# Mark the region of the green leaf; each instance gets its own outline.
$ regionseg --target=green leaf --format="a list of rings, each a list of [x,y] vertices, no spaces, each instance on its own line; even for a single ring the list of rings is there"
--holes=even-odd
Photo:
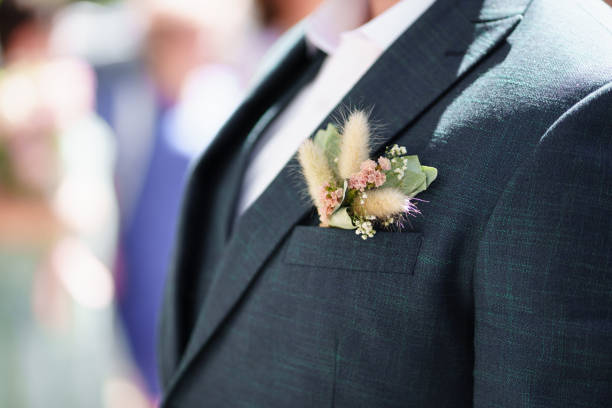
[[[420,162],[417,155],[414,155],[410,156],[406,156],[399,158],[400,163],[402,160],[407,159],[407,166],[408,166],[406,171],[409,172],[421,173],[422,171]]]
[[[427,187],[436,179],[438,174],[438,170],[436,168],[427,166],[421,166],[422,169],[426,176]]]
[[[407,196],[412,197],[427,188],[426,181],[426,176],[422,171],[418,172],[406,171],[403,178],[401,179],[400,188]]]
[[[398,157],[395,163],[392,163],[392,167],[391,171],[387,172],[387,180],[384,187],[392,187],[400,189],[403,193],[409,197],[413,197],[427,189],[432,182],[437,178],[437,169],[427,166],[422,166],[417,155],[410,156]],[[406,168],[404,171],[404,176],[400,179],[394,171],[397,168],[402,168],[404,165],[403,160],[406,160]]]
[[[337,166],[336,159],[340,152],[340,142],[341,136],[336,126],[330,123],[325,130],[319,130],[315,135],[314,140],[314,144],[323,150],[328,160],[329,165],[337,176]]]
[[[329,226],[333,227],[345,229],[353,229],[357,228],[353,224],[352,220],[348,212],[348,207],[342,207],[332,214],[329,219]]]

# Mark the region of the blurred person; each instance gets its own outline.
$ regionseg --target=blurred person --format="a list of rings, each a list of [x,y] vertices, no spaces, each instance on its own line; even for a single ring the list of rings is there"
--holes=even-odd
[[[2,24],[0,27],[0,45],[2,49],[2,54],[3,64],[10,64],[14,61],[19,61],[35,59],[43,57],[47,54],[50,25],[48,17],[48,12],[39,11],[22,5],[17,0],[8,0],[0,3],[0,9],[2,13]]]
[[[612,11],[601,0],[402,0],[326,0],[301,28],[284,40],[286,51],[245,99],[194,166],[187,190],[173,269],[168,279],[160,335],[160,368],[163,390],[162,407],[300,406],[526,407],[607,406],[612,395],[612,280],[610,276],[612,253],[612,150]],[[355,156],[358,170],[341,177],[363,185],[362,172],[388,164],[363,161],[370,154],[385,154],[385,145],[401,144],[408,153],[437,168],[437,181],[418,197],[419,216],[403,227],[360,237],[366,226],[351,219],[341,229],[322,226],[320,201],[337,200],[341,187],[329,195],[328,170],[338,164],[321,151],[334,151],[334,140]],[[325,195],[310,199],[294,153],[304,142]],[[344,137],[325,129],[357,108],[364,110],[357,133],[372,145],[352,149],[356,127],[339,128]],[[377,200],[368,195],[349,210],[354,214]]]
[[[244,78],[248,81],[257,80],[257,72],[260,68],[261,59],[270,51],[272,45],[286,32],[295,27],[320,4],[322,0],[255,0],[256,23],[237,53],[237,63],[243,71]]]
[[[291,28],[314,10],[321,2],[321,0],[256,0],[257,7],[259,12],[262,26],[274,28],[281,34]]]
[[[113,146],[109,130],[93,112],[94,77],[91,68],[80,60],[53,57],[48,50],[51,9],[41,10],[9,0],[0,2],[0,37],[4,65],[0,69],[0,300],[0,405],[14,407],[62,407],[101,406],[104,383],[114,372],[114,335],[110,310],[114,285],[108,268],[114,257],[116,241],[116,207],[112,183]]]
[[[241,35],[236,36],[234,41],[227,41],[211,49],[205,62],[187,76],[183,84],[179,100],[171,112],[171,126],[176,128],[176,147],[194,157],[204,150],[238,104],[251,84],[257,81],[257,75],[261,61],[276,41],[284,32],[293,27],[320,4],[321,0],[282,1],[270,0],[257,0],[250,8],[247,1],[238,1],[226,6],[229,9],[238,10],[243,9],[242,13],[253,15],[250,21],[238,16],[232,25],[242,25]],[[219,10],[217,5],[209,14],[216,16]],[[220,32],[217,36],[228,36],[227,32]],[[208,33],[215,32],[212,28]]]
[[[167,104],[174,104],[178,99],[185,79],[193,70],[204,62],[206,50],[201,46],[202,28],[198,21],[185,12],[176,11],[172,4],[164,7],[159,6],[150,10],[148,29],[146,40],[145,58],[160,95]]]
[[[215,109],[198,112],[198,123],[204,123],[202,133],[186,132],[183,124],[186,89],[194,88],[186,83],[193,72],[204,64],[211,64],[222,59],[216,54],[225,40],[217,25],[225,30],[235,25],[228,19],[208,23],[194,11],[212,7],[212,2],[174,1],[132,1],[132,6],[142,16],[144,31],[142,54],[129,61],[96,67],[100,84],[98,91],[99,111],[117,134],[118,156],[116,171],[116,181],[121,212],[121,236],[118,263],[119,313],[126,329],[127,337],[132,353],[145,381],[147,392],[154,398],[159,392],[155,353],[155,336],[164,280],[172,245],[184,179],[190,162],[205,146],[210,127],[219,122],[218,115],[227,115],[237,101],[235,79],[230,71],[221,68],[209,69],[205,77],[227,96],[213,100]],[[229,8],[228,4],[217,7]],[[239,12],[230,17],[235,19]]]

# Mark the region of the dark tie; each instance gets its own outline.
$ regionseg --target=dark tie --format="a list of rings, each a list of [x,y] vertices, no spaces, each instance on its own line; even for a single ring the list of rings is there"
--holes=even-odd
[[[299,79],[293,83],[288,84],[287,88],[281,96],[262,116],[250,133],[242,148],[237,164],[238,168],[233,181],[233,185],[235,189],[232,202],[233,208],[231,212],[232,215],[229,221],[228,240],[240,217],[237,213],[237,204],[240,198],[243,178],[247,169],[256,146],[271,125],[302,89],[316,77],[327,54],[322,51],[317,49],[312,56],[309,57],[309,65]]]

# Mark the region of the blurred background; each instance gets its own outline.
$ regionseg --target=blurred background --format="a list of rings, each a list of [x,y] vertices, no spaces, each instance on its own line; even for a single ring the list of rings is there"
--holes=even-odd
[[[0,0],[0,407],[130,407],[155,407],[159,398],[155,356],[156,326],[185,178],[191,161],[202,152],[247,91],[261,59],[277,38],[316,7],[320,0],[126,0],[120,1]]]

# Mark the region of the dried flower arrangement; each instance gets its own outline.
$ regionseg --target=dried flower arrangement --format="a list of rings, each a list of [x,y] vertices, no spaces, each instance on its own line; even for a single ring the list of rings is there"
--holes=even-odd
[[[318,211],[321,227],[332,227],[355,230],[362,239],[373,238],[377,227],[389,228],[393,225],[402,226],[408,216],[420,213],[413,198],[419,193],[427,189],[437,176],[436,168],[421,165],[416,155],[407,155],[406,148],[396,145],[386,148],[385,153],[376,160],[370,159],[370,145],[371,131],[367,115],[362,111],[354,111],[340,129],[330,122],[325,130],[319,130],[313,139],[306,140],[298,149],[298,157],[310,196]]]

